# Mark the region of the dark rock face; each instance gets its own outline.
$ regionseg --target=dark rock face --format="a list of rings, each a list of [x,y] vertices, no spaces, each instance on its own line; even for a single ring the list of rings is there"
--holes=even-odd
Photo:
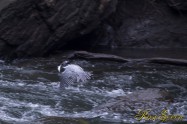
[[[0,0],[0,10],[1,10],[12,2],[16,0]]]
[[[107,23],[108,27],[112,27],[113,31],[113,41],[111,41],[113,46],[134,47],[141,47],[146,48],[157,47],[161,48],[166,47],[187,47],[187,15],[186,10],[187,1],[182,0],[176,1],[178,0],[170,0],[166,1],[162,0],[157,0],[153,1],[145,0],[137,1],[139,0],[119,0],[117,7],[116,12],[110,15],[107,21],[106,19],[105,26]],[[107,38],[105,37],[102,39],[98,39],[101,41],[109,44],[105,39]],[[108,35],[108,38],[112,36]],[[104,44],[99,43],[102,45]]]
[[[2,10],[0,14],[0,56],[7,57],[18,57],[43,56],[57,50],[62,50],[65,48],[92,48],[100,46],[103,47],[115,47],[113,48],[124,47],[187,47],[187,23],[186,9],[187,2],[184,0],[156,0],[152,1],[148,0],[72,0],[17,0]]]
[[[17,57],[32,56],[42,56],[47,54],[52,51],[57,50],[63,46],[69,41],[76,38],[80,37],[83,35],[87,34],[91,31],[96,28],[105,15],[110,14],[115,8],[116,0],[109,1],[107,0],[47,0],[18,0],[6,8],[1,11],[0,30],[0,46],[1,56],[5,56],[9,55]],[[110,7],[110,13],[105,13],[105,9],[109,9],[107,8]],[[114,9],[111,9],[113,5]]]
[[[168,5],[179,12],[185,12],[186,14],[187,10],[187,2],[184,0],[167,0]]]

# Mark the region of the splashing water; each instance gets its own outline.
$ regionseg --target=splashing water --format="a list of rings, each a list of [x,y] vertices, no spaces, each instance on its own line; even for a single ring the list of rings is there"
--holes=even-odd
[[[137,89],[143,89],[151,87],[164,88],[171,91],[175,96],[174,102],[169,109],[172,113],[176,113],[184,115],[186,120],[187,112],[186,92],[187,72],[187,67],[179,67],[166,65],[146,64],[136,64],[138,63],[131,64],[112,62],[91,62],[76,60],[75,63],[92,72],[94,77],[85,84],[81,86],[80,85],[67,87],[64,91],[59,89],[59,82],[58,73],[56,69],[57,65],[63,60],[58,58],[44,58],[21,60],[16,60],[10,64],[0,61],[0,122],[17,123],[33,121],[42,117],[54,116],[58,117],[85,118],[98,118],[101,123],[109,122],[113,122],[116,124],[123,122],[137,122],[132,116],[124,116],[120,113],[115,113],[103,112],[97,113],[91,110],[95,107],[106,102],[111,99],[120,96],[125,96]]]

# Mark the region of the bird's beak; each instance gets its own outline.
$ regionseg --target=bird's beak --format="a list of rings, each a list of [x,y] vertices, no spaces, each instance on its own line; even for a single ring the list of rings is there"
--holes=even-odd
[[[61,67],[61,66],[60,64],[57,68],[60,73]]]

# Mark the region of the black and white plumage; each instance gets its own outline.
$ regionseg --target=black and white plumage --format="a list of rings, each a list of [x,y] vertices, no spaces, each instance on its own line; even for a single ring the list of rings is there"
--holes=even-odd
[[[60,87],[63,88],[75,83],[81,83],[86,81],[91,78],[91,75],[93,75],[89,72],[84,71],[83,68],[82,68],[78,65],[73,64],[69,64],[68,61],[64,61],[61,65],[58,66],[58,71],[60,72],[59,76],[60,75],[61,82],[60,83]]]

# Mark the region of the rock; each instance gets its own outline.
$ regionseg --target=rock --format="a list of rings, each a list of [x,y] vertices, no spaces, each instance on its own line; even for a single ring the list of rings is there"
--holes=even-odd
[[[62,51],[65,49],[77,49],[86,50],[100,47],[103,48],[137,47],[150,48],[157,48],[174,47],[176,48],[187,47],[187,31],[186,0],[151,0],[153,1],[145,0],[131,0],[127,1],[123,0],[73,0],[69,1],[65,0],[14,0],[16,1],[8,5],[7,3],[3,3],[0,8],[2,10],[0,13],[0,57],[24,57],[43,56],[48,55],[58,50]]]
[[[126,59],[122,57],[110,54],[95,53],[84,51],[76,51],[74,52],[67,56],[69,57],[66,58],[71,59],[77,59],[75,58],[80,59],[95,60],[104,60],[113,61],[122,62],[126,63],[124,62],[128,62],[131,60],[127,59]]]
[[[186,14],[187,10],[187,1],[185,0],[167,0],[167,2],[169,6],[177,11],[179,12],[177,13],[181,13],[185,12]]]
[[[131,47],[138,48],[136,47],[147,48],[174,48],[187,47],[187,23],[186,25],[187,20],[186,9],[187,1],[183,0],[166,0],[168,1],[160,0],[154,0],[150,1],[144,0],[138,1],[140,0],[128,0],[130,1],[119,0],[116,8],[116,12],[110,15],[98,31],[101,36],[97,40],[97,45],[103,47],[107,46],[112,48],[119,47]],[[109,27],[111,27],[113,31],[109,31]],[[176,8],[179,10],[173,11],[173,7],[175,10]]]
[[[5,7],[11,3],[12,2],[16,0],[1,0],[0,3],[0,11]]]
[[[48,117],[44,117],[35,121],[33,124],[55,124],[53,123],[58,124],[89,124],[89,123],[86,119],[80,118],[73,118],[59,117],[52,116],[50,117],[49,115]]]
[[[133,112],[138,112],[138,110],[151,110],[154,114],[159,112],[163,110],[165,108],[169,106],[169,102],[173,100],[172,99],[168,93],[159,89],[153,88],[148,88],[150,89],[136,91],[131,94],[127,94],[126,96],[122,96],[112,99],[108,101],[104,104],[97,106],[99,107],[94,108],[94,111],[99,112],[108,112],[115,113],[128,114],[130,115],[135,113]]]
[[[151,58],[135,59],[129,59],[114,55],[110,54],[96,53],[89,52],[85,51],[75,51],[69,55],[68,56],[67,58],[70,59],[79,59],[96,60],[102,60],[113,61],[125,63],[127,62],[131,62],[148,63],[165,64],[179,66],[187,66],[187,60],[183,59],[164,58],[160,57]]]
[[[94,0],[96,1],[90,0],[75,0],[71,1],[63,0],[37,0],[39,1],[31,0],[17,0],[5,8],[1,11],[0,20],[0,51],[4,51],[4,48],[8,47],[12,49],[5,51],[7,52],[2,52],[0,56],[6,56],[21,57],[38,56],[42,56],[47,55],[53,51],[58,50],[64,46],[72,40],[87,34],[91,32],[93,29],[97,28],[102,20],[106,18],[109,14],[113,12],[115,8],[117,0]]]

